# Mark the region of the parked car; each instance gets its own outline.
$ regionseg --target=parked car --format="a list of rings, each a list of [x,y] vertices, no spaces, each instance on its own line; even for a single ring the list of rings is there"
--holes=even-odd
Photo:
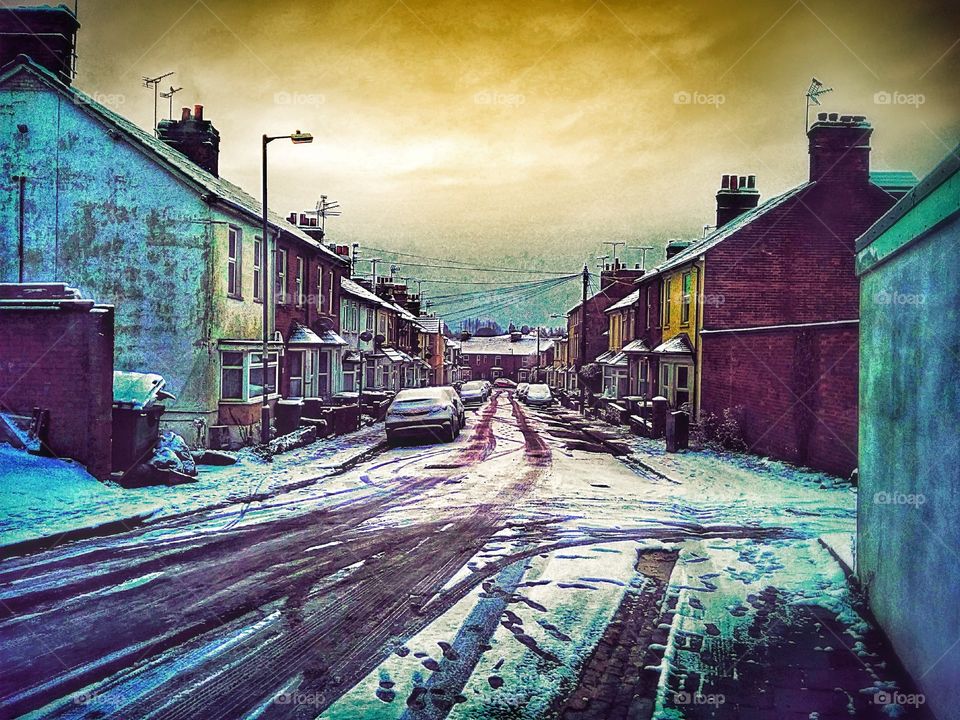
[[[545,384],[531,384],[528,389],[525,397],[525,401],[529,406],[542,407],[550,405],[553,401],[552,394],[549,387]]]
[[[518,386],[516,383],[508,378],[501,377],[494,380],[493,386],[496,388],[510,389],[514,389]]]
[[[482,381],[471,381],[463,384],[460,390],[460,396],[464,405],[481,405],[488,397],[488,390]]]
[[[466,420],[465,405],[457,390],[451,386],[440,386],[440,389],[445,391],[456,408],[458,416],[458,423],[457,434],[465,424]]]
[[[453,441],[458,434],[463,416],[462,404],[451,397],[457,394],[451,387],[429,387],[424,388],[401,390],[388,407],[385,420],[387,442],[392,445],[405,437],[429,435],[447,442]]]
[[[523,400],[529,387],[529,383],[523,382],[517,385],[516,395],[518,399]]]
[[[493,388],[492,383],[488,380],[480,380],[479,382],[483,383],[485,387],[487,395],[488,399],[492,393]]]

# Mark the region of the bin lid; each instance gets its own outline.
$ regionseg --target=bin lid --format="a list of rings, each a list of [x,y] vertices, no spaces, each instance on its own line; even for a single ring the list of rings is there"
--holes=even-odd
[[[155,404],[158,400],[176,399],[171,393],[164,391],[165,381],[163,377],[157,374],[126,371],[114,371],[113,376],[113,405],[121,407],[128,407],[132,409],[146,409]]]

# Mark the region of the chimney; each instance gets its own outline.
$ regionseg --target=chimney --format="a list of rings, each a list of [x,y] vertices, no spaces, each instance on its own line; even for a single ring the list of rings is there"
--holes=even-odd
[[[669,260],[683,250],[690,246],[691,242],[682,240],[671,240],[666,247],[666,259]],[[729,176],[724,176],[725,179],[729,179]]]
[[[810,181],[864,185],[869,182],[869,167],[870,139],[873,129],[863,115],[840,115],[836,113],[819,113],[816,120],[808,131],[810,162]]]
[[[182,108],[180,120],[160,120],[157,129],[157,137],[186,156],[197,165],[218,177],[218,163],[220,136],[210,121],[203,118],[203,105],[195,105],[192,115],[189,107]]]
[[[519,342],[522,338],[522,334],[518,331],[510,332],[510,342],[512,343]]]
[[[11,62],[21,55],[26,56],[58,77],[64,83],[70,86],[75,74],[75,53],[77,32],[80,26],[74,13],[64,6],[54,7],[48,6],[4,8],[0,15],[0,68]]]
[[[721,187],[716,196],[717,205],[716,226],[721,227],[742,214],[757,207],[759,200],[759,193],[756,188],[756,175],[741,176],[724,174],[721,180]],[[668,245],[668,254],[671,249]]]

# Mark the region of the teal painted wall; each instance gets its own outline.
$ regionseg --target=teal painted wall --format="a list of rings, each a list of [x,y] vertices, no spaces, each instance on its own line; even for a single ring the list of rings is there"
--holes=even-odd
[[[960,218],[954,219],[861,276],[859,488],[857,570],[873,611],[938,718],[960,718],[956,699],[960,697],[960,428],[960,276]],[[910,212],[893,227],[899,232],[914,219]]]

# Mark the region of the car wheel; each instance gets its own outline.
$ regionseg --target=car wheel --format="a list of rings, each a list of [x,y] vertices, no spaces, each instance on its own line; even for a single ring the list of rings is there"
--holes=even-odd
[[[392,448],[398,446],[398,440],[393,434],[388,432],[386,435],[386,440],[388,447]]]
[[[452,442],[456,439],[457,435],[457,424],[455,418],[451,418],[448,432],[445,442]]]

